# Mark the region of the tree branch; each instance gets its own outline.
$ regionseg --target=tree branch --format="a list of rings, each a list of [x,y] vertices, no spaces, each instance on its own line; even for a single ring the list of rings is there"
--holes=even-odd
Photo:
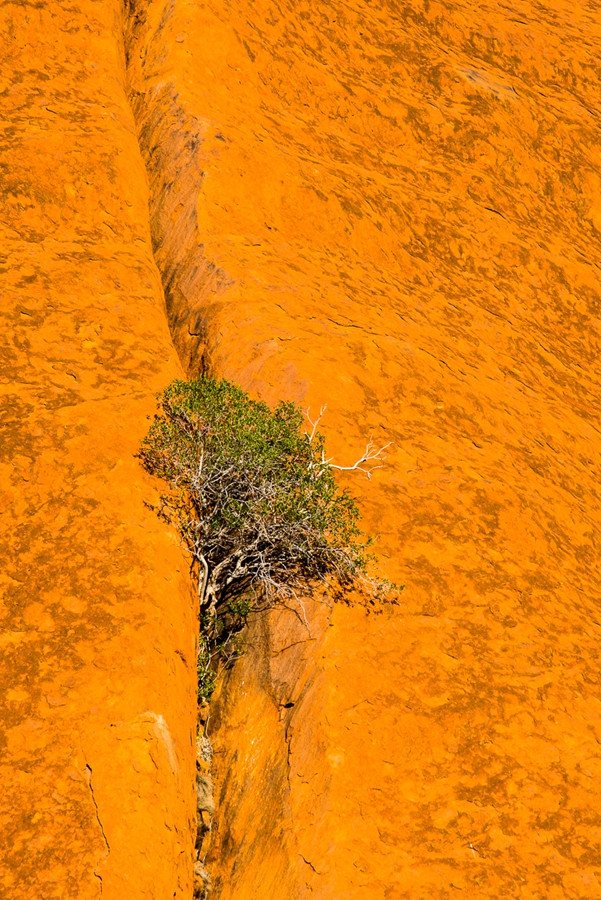
[[[386,449],[392,445],[391,441],[376,450],[376,446],[370,438],[363,454],[354,464],[347,466],[338,465],[331,462],[331,460],[327,460],[326,463],[331,468],[343,471],[351,471],[356,470],[363,471],[369,479],[373,471],[382,467],[382,465],[373,465],[368,469],[364,468],[364,464],[373,461],[382,461],[386,458],[382,455]]]
[[[369,479],[373,471],[383,467],[380,465],[372,465],[369,469],[364,468],[364,464],[374,461],[382,461],[386,458],[382,455],[386,449],[392,445],[391,441],[377,449],[370,435],[370,437],[363,454],[356,462],[351,465],[341,465],[332,463],[332,458],[326,459],[324,451],[322,449],[321,462],[321,468],[327,467],[341,471],[361,471],[365,473]],[[324,404],[320,409],[319,414],[315,420],[311,419],[309,407],[304,412],[305,416],[311,427],[311,431],[304,431],[308,441],[311,445],[317,433],[317,429],[322,418],[326,410],[327,406]]]

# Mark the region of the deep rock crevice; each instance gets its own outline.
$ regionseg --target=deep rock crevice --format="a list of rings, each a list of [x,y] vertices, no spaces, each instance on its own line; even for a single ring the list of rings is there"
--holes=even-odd
[[[210,372],[209,327],[210,303],[233,283],[232,279],[204,256],[196,221],[196,203],[202,187],[202,141],[206,124],[188,112],[180,99],[173,69],[166,79],[160,77],[170,41],[166,36],[174,11],[174,0],[155,4],[138,0],[123,0],[123,53],[126,90],[135,123],[139,147],[146,169],[149,187],[149,223],[154,258],[162,281],[167,319],[176,351],[186,373],[191,377]],[[199,710],[196,752],[196,828],[194,870],[194,899],[203,900],[208,896],[210,881],[205,862],[215,807],[211,774],[211,747],[205,732],[206,721]]]
[[[175,2],[170,0],[154,3],[143,0],[124,0],[124,18],[123,35],[126,89],[136,125],[138,142],[148,175],[150,228],[154,257],[162,280],[167,317],[174,344],[184,369],[190,377],[210,371],[211,362],[211,307],[234,283],[230,276],[206,257],[197,225],[196,206],[203,184],[203,140],[210,125],[187,109],[177,84],[176,65],[168,65],[170,56],[178,47],[177,37],[172,34]]]

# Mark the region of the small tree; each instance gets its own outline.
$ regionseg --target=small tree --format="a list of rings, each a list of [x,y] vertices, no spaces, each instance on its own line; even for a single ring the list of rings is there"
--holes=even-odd
[[[316,430],[319,419],[305,432],[303,412],[292,402],[280,402],[273,411],[263,402],[252,400],[241,388],[224,380],[203,377],[192,382],[174,381],[159,398],[160,408],[141,447],[140,456],[147,470],[165,480],[171,489],[161,497],[161,514],[176,526],[197,567],[203,640],[199,662],[209,681],[210,659],[215,648],[235,653],[232,638],[250,610],[269,607],[278,599],[289,598],[316,581],[333,580],[344,587],[360,578],[374,588],[379,584],[367,576],[370,542],[359,529],[359,511],[353,498],[335,482],[332,462],[325,457],[324,437]],[[370,472],[382,455],[370,442],[360,460],[347,468]]]

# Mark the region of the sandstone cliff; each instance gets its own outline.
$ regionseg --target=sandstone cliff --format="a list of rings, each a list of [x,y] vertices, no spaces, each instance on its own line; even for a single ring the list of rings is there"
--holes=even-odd
[[[121,14],[109,3],[50,17],[49,6],[4,9],[13,56],[5,65],[24,76],[0,96],[14,120],[6,160],[9,271],[20,329],[8,365],[20,367],[21,394],[10,399],[18,474],[7,551],[24,561],[7,583],[9,647],[15,648],[8,716],[17,715],[7,777],[17,819],[10,874],[28,866],[42,897],[85,896],[98,869],[107,896],[171,896],[167,889],[186,891],[187,834],[193,612],[176,543],[141,505],[152,492],[131,457],[156,390],[178,371],[167,335],[154,252],[177,352],[188,372],[210,368],[269,400],[285,396],[328,411],[324,424],[332,454],[346,458],[370,435],[395,442],[386,466],[368,483],[352,481],[365,506],[367,530],[379,531],[382,568],[406,586],[403,605],[374,615],[317,597],[251,625],[248,653],[223,682],[209,721],[218,801],[210,863],[216,899],[322,898],[601,897],[598,797],[600,722],[598,648],[600,584],[595,566],[599,508],[599,290],[601,207],[598,57],[601,21],[593,4],[464,2],[324,2],[137,0]],[[149,710],[168,722],[180,764],[177,775],[163,761],[152,774],[114,748],[161,747]],[[119,831],[123,790],[134,826]],[[108,854],[92,800],[112,849]],[[86,754],[67,756],[79,740]]]

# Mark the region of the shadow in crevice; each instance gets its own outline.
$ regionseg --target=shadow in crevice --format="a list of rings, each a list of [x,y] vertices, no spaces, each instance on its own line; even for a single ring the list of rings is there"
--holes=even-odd
[[[149,215],[153,253],[162,281],[168,321],[173,341],[183,367],[190,378],[210,373],[209,325],[215,303],[234,283],[233,279],[206,256],[198,226],[196,209],[203,182],[203,142],[210,128],[209,122],[187,111],[177,87],[175,65],[169,68],[169,76],[165,79],[166,61],[175,38],[169,32],[174,9],[173,0],[156,5],[125,0],[124,49],[126,86],[136,125],[138,141],[149,179]]]

